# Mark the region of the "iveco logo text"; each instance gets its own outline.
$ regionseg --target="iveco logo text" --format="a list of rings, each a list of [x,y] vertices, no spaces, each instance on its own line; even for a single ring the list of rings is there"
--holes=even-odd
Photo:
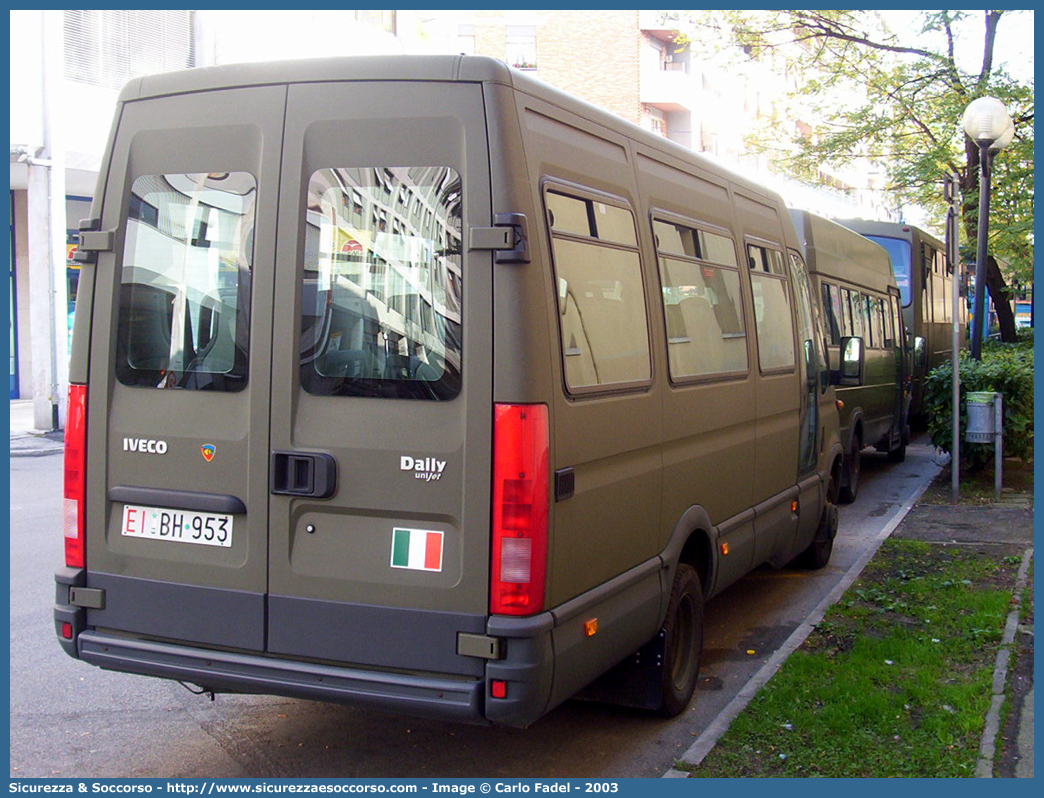
[[[123,440],[123,450],[133,452],[143,452],[163,455],[167,452],[167,443],[162,440],[158,440],[138,438],[125,438]]]
[[[424,458],[416,458],[408,456],[400,456],[400,470],[407,471],[413,471],[415,479],[419,479],[425,481],[434,481],[439,480],[447,463],[430,457]]]

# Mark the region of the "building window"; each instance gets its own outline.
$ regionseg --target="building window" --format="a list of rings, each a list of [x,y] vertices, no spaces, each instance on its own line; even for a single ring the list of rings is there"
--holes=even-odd
[[[644,42],[649,49],[650,64],[655,64],[655,68],[661,71],[665,70],[668,59],[666,50],[664,44],[660,41],[647,35]]]
[[[187,10],[65,10],[64,15],[65,53],[65,77],[70,80],[117,90],[134,76],[196,67],[196,56],[194,38],[195,12]]]
[[[461,55],[475,55],[475,25],[458,25],[458,49]]]
[[[521,69],[537,69],[536,39],[536,26],[527,26],[507,25],[506,30],[506,60],[509,65]]]
[[[649,129],[655,134],[666,137],[667,133],[667,126],[666,115],[661,109],[651,106],[647,106]]]

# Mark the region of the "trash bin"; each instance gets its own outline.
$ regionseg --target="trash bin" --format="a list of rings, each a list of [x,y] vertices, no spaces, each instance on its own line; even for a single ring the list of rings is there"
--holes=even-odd
[[[996,393],[992,392],[968,392],[966,400],[968,420],[965,437],[966,442],[992,443],[996,434],[994,405]]]

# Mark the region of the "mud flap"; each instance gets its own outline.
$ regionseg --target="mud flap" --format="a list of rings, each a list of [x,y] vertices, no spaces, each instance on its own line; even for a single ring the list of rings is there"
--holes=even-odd
[[[645,645],[576,694],[573,698],[647,710],[657,710],[661,707],[664,660],[665,634],[662,629]]]
[[[823,543],[829,540],[833,540],[836,536],[839,524],[839,514],[837,505],[829,502],[827,502],[824,508],[820,523],[814,538],[814,542]]]

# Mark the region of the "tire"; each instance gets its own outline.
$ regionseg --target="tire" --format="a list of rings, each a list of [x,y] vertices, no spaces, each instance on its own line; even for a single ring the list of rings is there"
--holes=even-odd
[[[845,478],[839,492],[840,502],[847,504],[854,502],[858,494],[861,469],[860,459],[862,446],[861,441],[858,437],[854,437],[851,450],[845,464]]]
[[[832,553],[833,543],[838,527],[838,510],[831,498],[835,492],[832,484],[828,487],[827,500],[824,507],[819,526],[813,539],[805,550],[801,552],[795,560],[795,564],[803,568],[817,570],[826,566]]]
[[[677,568],[664,624],[664,662],[661,686],[661,703],[659,714],[665,717],[675,717],[686,709],[692,698],[697,683],[703,642],[704,603],[701,585],[694,568],[681,562]]]

